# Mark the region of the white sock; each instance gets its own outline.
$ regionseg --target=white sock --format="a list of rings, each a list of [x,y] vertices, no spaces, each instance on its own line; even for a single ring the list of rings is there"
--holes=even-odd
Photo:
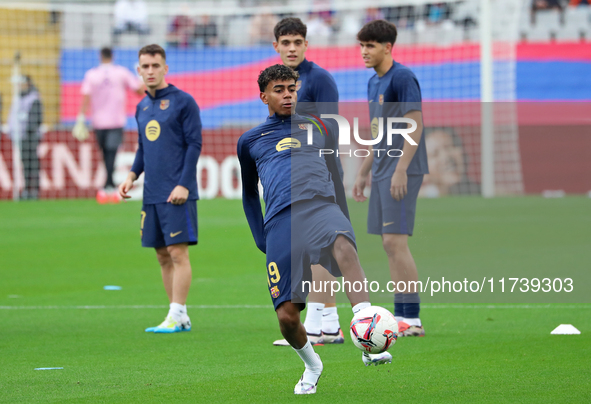
[[[371,306],[371,303],[369,302],[363,302],[359,303],[352,308],[353,313],[356,314],[361,310],[363,309]]]
[[[419,326],[419,328],[422,324],[420,318],[404,318],[403,321],[405,322],[410,326]]]
[[[395,316],[395,320],[398,322],[404,321],[404,317],[400,316]]]
[[[339,320],[338,312],[336,307],[325,307],[323,311],[322,318],[322,332],[326,333],[333,334],[337,333],[340,327]]]
[[[182,306],[182,316],[184,317],[188,317],[187,312],[187,308],[186,304]]]
[[[319,335],[322,329],[322,316],[324,307],[324,303],[309,303],[308,305],[304,327],[308,334],[312,334]]]
[[[186,311],[183,307],[183,305],[176,303],[170,303],[170,309],[168,314],[176,321],[181,321],[181,318],[184,311],[186,314]]]
[[[308,340],[304,346],[300,349],[294,349],[303,361],[305,364],[306,368],[312,371],[316,371],[320,370],[321,372],[323,366],[321,361],[319,357],[315,352],[312,345]]]

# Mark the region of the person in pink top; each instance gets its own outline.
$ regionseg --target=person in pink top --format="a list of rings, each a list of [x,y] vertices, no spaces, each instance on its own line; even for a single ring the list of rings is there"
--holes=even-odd
[[[143,83],[130,71],[126,68],[113,63],[112,49],[103,47],[100,52],[101,64],[87,71],[82,84],[81,91],[83,98],[77,124],[84,123],[86,114],[90,106],[92,126],[99,146],[102,152],[107,175],[105,187],[97,192],[97,201],[102,204],[109,201],[118,202],[119,198],[113,179],[114,166],[117,150],[123,139],[123,129],[127,121],[126,111],[127,91],[132,91],[142,96],[145,90]]]

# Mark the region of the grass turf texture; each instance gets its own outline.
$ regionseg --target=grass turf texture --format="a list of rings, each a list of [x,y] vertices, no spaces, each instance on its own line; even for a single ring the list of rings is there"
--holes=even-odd
[[[392,349],[394,364],[368,368],[361,364],[360,355],[348,338],[344,346],[317,347],[326,367],[315,397],[295,397],[291,392],[304,367],[291,349],[269,345],[280,336],[268,294],[263,255],[256,250],[238,201],[215,200],[199,202],[200,245],[191,249],[194,277],[189,304],[219,307],[189,309],[193,324],[192,332],[172,335],[144,334],[143,328],[159,323],[166,313],[166,300],[153,250],[138,247],[139,203],[99,207],[93,200],[0,203],[0,402],[122,402],[284,402],[303,400],[314,402],[365,402],[377,400],[443,402],[590,402],[591,383],[588,374],[591,351],[591,305],[583,301],[546,305],[503,305],[501,300],[492,307],[475,303],[478,296],[470,296],[466,304],[425,304],[421,314],[428,334],[424,339],[401,338]],[[539,272],[564,277],[574,270],[582,288],[591,254],[586,246],[589,239],[589,198],[544,199],[528,197],[507,199],[453,198],[419,201],[416,234],[410,241],[421,275],[457,269],[454,274],[486,273],[501,266],[517,276],[536,276]],[[378,237],[364,236],[364,205],[351,204],[361,259],[370,277],[386,264]],[[561,323],[573,323],[583,334],[576,336],[550,336],[550,331]],[[347,330],[352,311],[345,306],[339,309],[342,329]],[[391,297],[377,293],[374,297],[392,311]],[[122,285],[122,291],[103,291],[103,285]],[[63,370],[34,371],[37,367],[63,367]],[[103,306],[99,308],[80,309],[76,306]],[[136,305],[157,307],[131,308]]]

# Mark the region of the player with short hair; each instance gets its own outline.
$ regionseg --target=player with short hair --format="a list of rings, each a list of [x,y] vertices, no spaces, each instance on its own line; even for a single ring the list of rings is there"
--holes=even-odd
[[[82,82],[81,91],[83,98],[81,107],[73,133],[79,140],[85,140],[88,136],[88,131],[85,126],[85,115],[90,106],[92,116],[91,120],[97,142],[101,150],[106,170],[107,176],[104,188],[97,192],[97,202],[102,203],[111,202],[119,202],[119,198],[113,178],[115,159],[117,151],[123,140],[123,129],[127,121],[126,112],[127,91],[130,90],[142,96],[144,87],[139,79],[130,71],[124,67],[113,63],[113,54],[111,48],[105,47],[100,50],[100,65],[87,71]]]
[[[363,193],[369,172],[373,173],[368,215],[368,233],[381,235],[384,248],[388,257],[389,267],[392,280],[405,282],[418,281],[418,274],[415,262],[408,246],[408,236],[413,234],[417,198],[424,174],[428,174],[427,154],[423,137],[423,129],[420,85],[416,77],[410,69],[393,60],[392,49],[396,40],[397,32],[395,25],[383,20],[375,20],[368,23],[359,31],[357,38],[360,44],[361,54],[366,67],[375,69],[376,74],[370,78],[368,85],[368,96],[372,126],[378,127],[378,118],[384,118],[384,126],[388,117],[403,117],[413,119],[417,125],[417,129],[410,134],[417,146],[412,145],[401,136],[393,136],[391,145],[387,145],[387,135],[376,145],[375,149],[388,150],[397,149],[403,152],[401,158],[391,157],[385,152],[377,153],[373,152],[363,162],[356,179],[353,191],[354,199],[359,202],[367,200]],[[411,293],[408,288],[402,293],[395,293],[395,316],[399,324],[399,336],[425,336],[424,330],[419,316],[420,300],[417,290]]]
[[[190,286],[192,273],[189,257],[188,246],[197,244],[197,210],[198,190],[196,178],[196,168],[202,145],[200,111],[192,96],[166,82],[165,76],[168,72],[165,50],[158,45],[147,45],[140,50],[138,71],[147,87],[147,96],[137,105],[136,116],[138,127],[138,148],[132,168],[125,181],[119,187],[120,196],[129,199],[128,193],[141,173],[145,172],[143,204],[141,215],[141,234],[142,246],[155,248],[158,261],[161,267],[163,281],[170,304],[170,309],[164,321],[159,326],[147,328],[145,332],[166,333],[190,331],[191,323],[187,314],[186,301]]]
[[[299,75],[296,85],[298,100],[296,107],[296,113],[303,115],[311,115],[319,117],[323,114],[338,114],[338,104],[339,96],[336,82],[330,73],[321,67],[305,58],[305,54],[308,46],[306,25],[298,18],[289,18],[283,19],[275,25],[274,31],[275,39],[273,47],[280,56],[283,64],[297,71]],[[339,323],[339,318],[336,306],[336,296],[328,291],[316,292],[312,290],[309,295],[308,309],[304,323],[310,340],[312,344],[341,344],[345,341]],[[312,266],[313,282],[335,281],[334,277],[320,265]],[[282,339],[272,343],[278,346],[290,346],[286,340]],[[336,158],[339,174],[343,179],[343,171],[340,160]]]
[[[266,254],[269,287],[282,334],[304,362],[306,368],[302,377],[295,387],[294,394],[311,394],[316,392],[316,386],[324,365],[307,337],[305,326],[300,322],[300,311],[304,308],[307,291],[302,281],[310,278],[310,265],[320,263],[335,275],[343,275],[350,283],[366,281],[357,254],[353,229],[349,220],[344,190],[338,174],[334,155],[319,156],[320,149],[335,147],[336,137],[330,133],[322,135],[313,124],[312,144],[307,144],[308,119],[294,113],[297,100],[296,85],[298,73],[284,65],[274,65],[261,72],[258,79],[261,101],[268,106],[269,116],[265,122],[243,134],[238,141],[237,151],[240,162],[243,190],[243,207],[257,247]],[[350,287],[346,292],[355,313],[370,305],[368,291],[363,287],[358,293]],[[387,352],[374,356],[362,355],[365,365],[391,362],[391,355]],[[264,190],[265,214],[263,218],[258,188],[259,177]]]

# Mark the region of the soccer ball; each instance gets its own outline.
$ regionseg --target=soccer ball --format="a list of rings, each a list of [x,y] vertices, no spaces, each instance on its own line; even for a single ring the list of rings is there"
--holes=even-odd
[[[396,342],[398,334],[398,325],[394,315],[390,313],[387,309],[377,306],[371,306],[361,310],[353,317],[350,327],[350,335],[355,346],[364,352],[371,354],[375,354],[383,352],[387,350]]]

